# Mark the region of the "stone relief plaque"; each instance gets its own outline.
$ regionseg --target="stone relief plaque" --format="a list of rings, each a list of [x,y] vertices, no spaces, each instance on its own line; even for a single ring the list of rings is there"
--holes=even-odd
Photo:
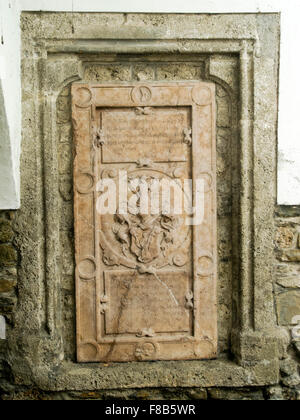
[[[210,83],[190,82],[162,83],[145,84],[126,83],[110,85],[73,84],[72,95],[73,129],[75,148],[74,171],[74,191],[76,258],[77,353],[79,362],[117,362],[151,360],[186,360],[215,358],[217,353],[217,320],[216,297],[217,268],[216,235],[216,200],[215,87]]]

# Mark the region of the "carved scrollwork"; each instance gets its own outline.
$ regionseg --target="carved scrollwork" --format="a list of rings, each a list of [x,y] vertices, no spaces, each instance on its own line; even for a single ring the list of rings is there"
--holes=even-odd
[[[100,313],[103,314],[107,311],[108,307],[109,299],[107,295],[103,294],[100,299]]]
[[[154,112],[152,107],[136,107],[135,109],[136,115],[152,115],[153,113]]]
[[[115,169],[106,169],[102,171],[101,177],[102,179],[109,178],[116,178],[118,174],[118,171]]]
[[[155,335],[155,333],[152,328],[146,328],[141,331],[141,332],[136,335],[138,338],[149,337],[154,337]]]
[[[112,253],[109,249],[102,247],[102,259],[104,264],[108,266],[119,266],[120,264],[117,257]]]
[[[188,145],[189,146],[193,145],[192,144],[192,129],[188,128],[184,129],[183,132],[184,136],[183,143]]]
[[[193,309],[194,307],[193,298],[194,300],[194,295],[192,291],[188,291],[185,297],[186,301],[185,307],[188,309]]]
[[[173,177],[178,179],[183,177],[184,175],[184,168],[178,167],[174,169],[173,173]]]
[[[96,148],[99,148],[105,144],[104,134],[103,130],[95,128],[94,127],[93,134],[93,143]]]

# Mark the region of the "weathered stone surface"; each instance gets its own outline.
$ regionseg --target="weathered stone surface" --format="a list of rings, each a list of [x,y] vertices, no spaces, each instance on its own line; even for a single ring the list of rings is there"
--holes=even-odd
[[[4,243],[11,242],[13,238],[13,231],[11,226],[8,222],[3,220],[2,222],[0,219],[0,242]]]
[[[292,387],[298,386],[300,383],[300,377],[298,373],[295,373],[290,376],[288,376],[282,379],[282,382],[285,386]]]
[[[296,351],[298,357],[300,357],[300,341],[296,341],[295,343],[294,341],[294,347]]]
[[[270,387],[268,390],[268,398],[269,400],[273,400],[278,401],[285,400],[284,392],[283,391],[282,387],[278,386],[274,386],[276,387]]]
[[[298,363],[295,361],[289,358],[290,359],[283,360],[280,364],[280,369],[284,376],[290,376],[297,372],[298,370]]]
[[[294,242],[294,239],[296,236],[294,232],[294,231],[289,228],[285,227],[281,227],[277,229],[276,236],[276,243],[279,248],[291,248]]]
[[[209,390],[209,397],[210,399],[219,400],[265,400],[262,390],[253,391],[251,390],[245,390],[243,389],[239,390],[217,389],[212,389],[214,390]]]
[[[16,279],[9,279],[1,278],[0,276],[0,293],[4,293],[12,291],[16,285],[17,284]]]
[[[276,282],[283,287],[287,287],[296,288],[297,286],[297,282],[300,277],[300,265],[296,263],[292,263],[288,262],[289,263],[281,263],[276,266]]]
[[[276,283],[285,288],[300,288],[300,277],[293,276],[295,277],[286,277],[278,278]]]
[[[283,205],[281,206],[276,206],[275,213],[276,216],[279,217],[290,218],[299,217],[300,215],[300,207],[298,206],[287,206]]]
[[[180,63],[181,64],[172,64],[168,63],[168,64],[160,66],[157,71],[157,80],[196,80],[201,78],[203,70],[203,65],[198,66]]]
[[[300,249],[290,249],[292,250],[281,251],[281,252],[277,254],[279,260],[283,262],[300,262]]]
[[[73,84],[72,91],[74,134],[76,157],[74,163],[76,256],[78,360],[82,362],[103,361],[206,359],[217,357],[216,276],[216,180],[215,155],[216,151],[215,126],[215,88],[213,84],[189,82],[109,85]],[[91,198],[100,180],[98,173],[102,173],[102,182],[113,181],[126,197],[137,200],[136,189],[146,187],[147,205],[141,208],[142,196],[137,210],[132,210],[127,201],[118,203],[108,214],[102,213],[98,203],[102,196],[94,196],[94,209],[91,213]],[[193,198],[194,202],[202,199],[203,213],[192,222],[182,205],[184,182],[190,178],[203,181],[203,197]],[[151,186],[152,181],[160,183],[158,193],[164,206],[166,201],[163,184],[171,181],[177,198],[182,197],[176,208],[170,201],[169,210],[159,205],[155,209]],[[94,280],[102,282],[98,292],[94,295]],[[101,250],[101,254],[93,246],[95,240]],[[118,171],[125,173],[125,181],[121,179]],[[132,179],[138,181],[138,186],[132,187]],[[95,325],[101,325],[95,337]],[[94,120],[90,107],[94,107]],[[100,222],[101,232],[97,229]]]
[[[280,325],[291,325],[293,318],[300,315],[300,292],[296,291],[292,291],[279,294],[276,299],[277,304],[277,308],[278,318]]]
[[[0,244],[0,268],[2,267],[15,265],[17,261],[17,253],[15,249],[12,245],[8,244]]]
[[[85,75],[84,77],[86,81],[98,82],[103,80],[112,81],[131,81],[131,67],[127,65],[109,65],[105,66],[97,65],[88,65],[85,70]]]
[[[144,64],[138,64],[133,66],[133,80],[142,81],[153,80],[151,81],[155,80],[155,68],[152,66],[154,65]]]
[[[8,293],[1,293],[0,296],[0,312],[5,315],[10,315],[13,311],[15,309],[15,305],[17,301],[17,299],[14,293],[10,292],[6,292]]]
[[[72,135],[72,129],[71,124],[64,124],[60,126],[59,132],[59,136],[60,142],[65,143],[71,143]]]

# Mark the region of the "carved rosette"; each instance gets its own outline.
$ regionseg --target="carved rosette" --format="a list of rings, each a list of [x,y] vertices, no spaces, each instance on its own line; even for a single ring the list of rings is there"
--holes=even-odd
[[[150,342],[146,342],[137,345],[135,351],[135,355],[136,359],[140,361],[147,360],[154,360],[158,357],[159,351],[159,344],[152,341]]]
[[[140,85],[142,86],[137,86],[133,88],[131,96],[133,102],[136,103],[143,104],[147,104],[151,101],[152,97],[152,90],[150,86],[144,85]]]

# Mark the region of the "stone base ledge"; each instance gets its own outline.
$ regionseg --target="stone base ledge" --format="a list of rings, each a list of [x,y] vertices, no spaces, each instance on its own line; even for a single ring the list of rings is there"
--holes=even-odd
[[[279,383],[279,364],[277,360],[267,361],[254,364],[250,367],[242,367],[228,360],[213,360],[211,361],[186,361],[142,363],[135,362],[123,364],[119,363],[107,366],[103,364],[99,365],[92,364],[81,365],[70,363],[66,363],[55,371],[48,371],[44,368],[39,368],[35,373],[34,385],[43,390],[52,391],[58,391],[105,390],[139,388],[208,387],[241,387],[273,385]],[[19,376],[18,381],[22,380]]]

